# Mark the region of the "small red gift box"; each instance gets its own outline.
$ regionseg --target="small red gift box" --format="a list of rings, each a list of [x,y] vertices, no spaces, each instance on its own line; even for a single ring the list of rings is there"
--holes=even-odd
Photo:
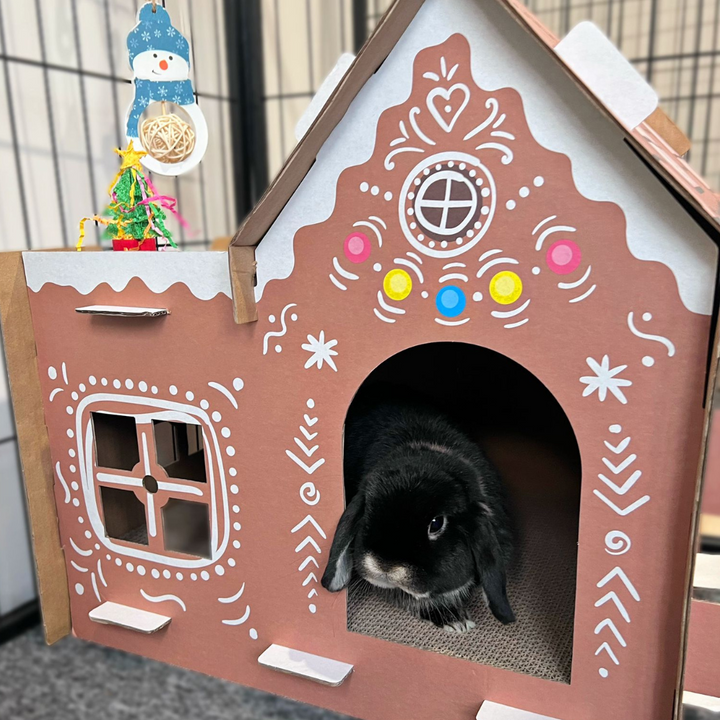
[[[132,239],[113,239],[112,243],[113,251],[134,251],[138,250],[143,251],[156,251],[157,247],[156,238],[146,238],[140,245],[138,240]]]

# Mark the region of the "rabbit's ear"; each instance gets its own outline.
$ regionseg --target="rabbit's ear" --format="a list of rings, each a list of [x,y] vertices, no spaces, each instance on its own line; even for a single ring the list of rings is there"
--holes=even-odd
[[[360,524],[364,508],[364,500],[362,494],[359,490],[346,508],[338,524],[331,548],[328,563],[321,580],[323,587],[331,592],[338,592],[347,586],[352,575],[353,561],[350,547]]]
[[[509,624],[515,622],[516,618],[511,608],[507,597],[506,588],[506,579],[504,571],[497,565],[485,569],[481,576],[482,580],[482,585],[489,607],[495,618],[504,624]]]
[[[474,536],[472,540],[472,552],[477,572],[489,607],[495,618],[504,624],[515,622],[515,616],[508,601],[506,589],[506,576],[500,547],[494,531],[489,522],[481,515],[476,518],[476,526]]]

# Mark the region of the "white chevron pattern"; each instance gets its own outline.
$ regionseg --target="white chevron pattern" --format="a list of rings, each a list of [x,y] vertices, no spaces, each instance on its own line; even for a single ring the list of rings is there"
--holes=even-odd
[[[290,450],[286,450],[286,454],[300,467],[308,474],[311,475],[320,467],[325,463],[325,459],[321,458],[314,463],[313,465],[309,466],[302,460]]]
[[[594,632],[597,635],[606,627],[611,630],[617,640],[623,648],[627,647],[627,643],[621,634],[612,620],[608,618],[606,618],[597,625]]]
[[[598,478],[615,494],[622,497],[632,490],[636,483],[642,476],[642,471],[636,469],[625,479],[618,477],[614,479],[603,473],[598,473]],[[628,516],[651,500],[649,495],[645,495],[623,507],[621,507],[599,490],[595,489],[593,494],[604,502],[613,512],[622,517]],[[629,469],[637,459],[636,453],[631,453],[616,464],[607,457],[601,457],[603,463],[611,475],[617,476]],[[627,450],[631,442],[631,437],[627,436],[619,443],[615,445],[605,439],[604,444],[614,455],[620,455]],[[611,426],[613,432],[620,432],[621,426]]]
[[[625,495],[635,484],[642,475],[642,471],[636,470],[622,485],[618,485],[601,473],[597,475],[609,488],[619,495]]]
[[[618,627],[616,618],[621,618],[626,625],[631,625],[631,610],[628,604],[640,603],[640,595],[624,570],[618,565],[610,570],[596,585],[605,593],[594,602],[594,607],[608,614],[594,628],[594,635],[601,635],[602,642],[595,651],[595,657],[608,657],[613,664],[597,668],[601,678],[608,678],[612,666],[620,666],[621,662],[617,654],[617,647],[623,649],[628,647],[628,641]],[[623,500],[624,506],[617,505],[617,498],[624,498],[634,489],[644,473],[634,466],[639,457],[630,450],[632,438],[628,435],[618,442],[604,440],[604,445],[611,457],[601,457],[607,474],[598,473],[603,489],[612,493],[609,497],[598,489],[593,489],[593,494],[598,498],[619,517],[626,518],[650,501],[650,495],[646,494],[631,500]],[[632,543],[626,529],[617,528],[606,533],[605,545],[614,551],[616,539],[623,538],[627,548],[621,553],[610,552],[611,556],[629,552]],[[608,427],[612,434],[622,433],[622,427],[616,423]]]
[[[629,444],[631,440],[630,436],[628,436],[618,444],[619,445],[614,446],[606,440],[604,442],[605,446],[612,452],[615,454],[619,454],[623,452]]]
[[[309,588],[307,600],[320,596],[316,587],[319,581],[316,571],[320,572],[320,564],[315,556],[323,554],[316,537],[327,540],[326,533],[312,514],[308,514],[291,529],[291,534],[304,533],[304,537],[295,548],[295,554],[304,552],[306,556],[298,567],[298,572],[304,575],[301,585],[305,589]],[[300,452],[301,456],[289,449],[285,450],[287,456],[308,475],[312,475],[325,463],[325,459],[320,457],[312,463],[313,458],[320,449],[320,443],[311,444],[318,436],[318,431],[310,432],[309,428],[315,426],[320,419],[316,416],[303,413],[304,424],[298,426],[302,437],[293,437],[294,442]],[[306,505],[315,506],[320,502],[320,493],[312,482],[303,482],[299,495]],[[314,410],[315,402],[310,398],[306,403],[308,410]],[[309,603],[308,608],[312,614],[317,612],[316,603]],[[308,495],[309,491],[312,499]]]
[[[611,463],[608,459],[603,457],[602,460],[608,469],[614,474],[618,474],[622,472],[634,462],[637,458],[636,454],[630,454],[626,459],[616,466]]]
[[[594,494],[598,497],[617,514],[624,517],[630,514],[645,504],[650,500],[650,496],[646,495],[624,508],[621,508],[606,497],[598,490],[593,490]]]
[[[311,457],[318,450],[319,446],[318,444],[309,449],[299,438],[294,438],[294,441],[307,457]]]
[[[609,601],[613,602],[625,621],[629,624],[631,622],[630,617],[626,609],[615,592],[613,591],[608,593],[595,603],[595,607],[600,607]]]

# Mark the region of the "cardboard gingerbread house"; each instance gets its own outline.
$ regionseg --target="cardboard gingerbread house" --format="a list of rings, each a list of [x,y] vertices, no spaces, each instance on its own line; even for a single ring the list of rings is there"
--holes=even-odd
[[[708,389],[714,380],[718,199],[682,159],[685,140],[657,108],[657,98],[592,25],[581,25],[559,44],[526,10],[511,0],[398,0],[333,91],[276,180],[236,235],[228,253],[25,253],[4,258],[0,297],[48,639],[66,633],[371,720],[505,718],[576,720],[671,718],[678,707]],[[518,622],[501,627],[479,601],[472,609],[476,630],[453,636],[407,616],[364,587],[330,595],[318,583],[343,505],[343,425],[358,388],[382,380],[437,394],[468,419],[508,485],[518,529],[518,553],[507,587]]]

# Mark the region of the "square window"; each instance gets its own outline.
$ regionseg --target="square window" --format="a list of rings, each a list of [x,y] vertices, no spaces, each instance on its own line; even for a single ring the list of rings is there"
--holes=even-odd
[[[117,488],[101,486],[100,491],[103,510],[105,531],[108,537],[142,545],[148,545],[148,537],[145,507],[132,490],[126,490]]]
[[[128,471],[132,471],[140,461],[135,417],[100,412],[92,412],[92,419],[94,430],[96,462],[98,467]]]

